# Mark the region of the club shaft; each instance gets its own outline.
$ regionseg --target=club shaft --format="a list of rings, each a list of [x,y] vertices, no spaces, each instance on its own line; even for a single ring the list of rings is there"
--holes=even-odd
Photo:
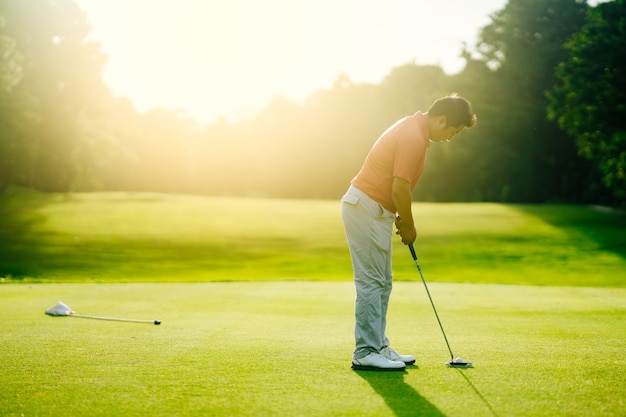
[[[72,313],[72,314],[67,315],[73,317],[93,319],[111,321],[133,322],[138,323],[154,323],[157,321],[155,320],[142,320],[134,319],[118,318],[98,316],[83,315],[77,314]]]
[[[432,298],[425,279],[423,274],[414,248],[412,243],[408,245],[408,246],[416,265],[425,288],[432,307],[443,336],[447,347],[451,356],[451,360],[454,361],[454,356],[442,324],[436,309]]]

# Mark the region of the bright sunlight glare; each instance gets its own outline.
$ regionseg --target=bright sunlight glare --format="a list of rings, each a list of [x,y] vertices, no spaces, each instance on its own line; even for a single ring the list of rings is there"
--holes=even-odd
[[[93,28],[91,38],[101,43],[102,52],[109,57],[102,76],[116,95],[130,98],[141,112],[156,107],[183,109],[199,121],[210,122],[221,116],[228,119],[246,117],[261,109],[274,95],[302,101],[319,89],[330,87],[339,74],[346,74],[352,82],[379,83],[394,66],[410,63],[440,65],[448,74],[461,71],[464,61],[459,57],[464,43],[473,48],[480,28],[489,23],[489,15],[505,6],[506,0],[443,0],[433,1],[411,0],[266,0],[262,2],[251,0],[75,0],[85,12]]]

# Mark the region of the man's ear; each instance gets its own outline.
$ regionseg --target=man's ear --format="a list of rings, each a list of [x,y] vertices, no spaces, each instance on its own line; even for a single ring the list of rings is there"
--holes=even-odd
[[[436,124],[439,129],[443,129],[446,128],[447,124],[447,116],[443,115],[436,117]]]

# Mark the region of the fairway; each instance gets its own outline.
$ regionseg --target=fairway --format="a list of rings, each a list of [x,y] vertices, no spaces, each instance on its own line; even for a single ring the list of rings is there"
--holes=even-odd
[[[22,282],[177,282],[293,280],[317,281],[350,280],[352,275],[349,255],[341,221],[339,201],[238,198],[132,193],[43,194],[21,189],[14,189],[0,198],[0,278]],[[567,286],[623,287],[626,268],[626,214],[591,207],[560,205],[511,205],[484,203],[462,204],[415,203],[414,212],[418,236],[415,246],[429,281]],[[394,278],[398,281],[420,280],[407,248],[394,238]]]
[[[398,282],[392,296],[389,335],[396,349],[416,354],[417,365],[400,374],[351,371],[353,288],[350,282],[268,282],[258,283],[150,284],[57,284],[3,285],[2,290],[0,343],[3,347],[0,399],[0,416],[118,416],[139,415],[162,416],[479,416],[623,416],[626,412],[623,396],[625,372],[623,324],[626,319],[626,290],[435,283],[431,288],[455,354],[474,362],[475,368],[463,370],[445,368],[448,353],[421,283]],[[60,300],[68,303],[77,313],[163,320],[161,326],[45,316],[43,311]]]

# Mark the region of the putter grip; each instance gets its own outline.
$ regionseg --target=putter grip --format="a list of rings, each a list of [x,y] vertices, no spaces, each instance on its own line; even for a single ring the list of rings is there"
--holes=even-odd
[[[417,256],[414,248],[413,243],[409,243],[408,246],[412,256],[415,261],[417,260]]]

